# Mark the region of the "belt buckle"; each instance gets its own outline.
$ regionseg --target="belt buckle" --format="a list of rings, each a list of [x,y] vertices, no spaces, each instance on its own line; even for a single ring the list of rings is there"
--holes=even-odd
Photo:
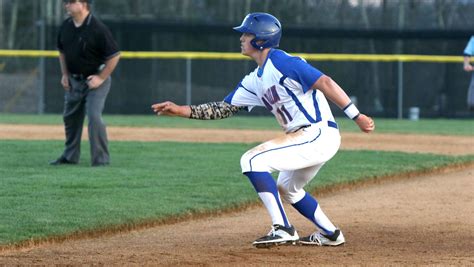
[[[80,74],[71,74],[71,77],[75,79],[82,80],[84,80],[84,75]]]

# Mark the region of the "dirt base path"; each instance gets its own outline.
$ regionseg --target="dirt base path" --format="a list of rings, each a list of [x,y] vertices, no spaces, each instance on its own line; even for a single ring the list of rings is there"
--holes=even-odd
[[[441,265],[470,266],[474,265],[474,209],[472,191],[474,187],[474,170],[471,168],[460,171],[420,177],[416,179],[394,181],[345,191],[319,198],[320,203],[328,215],[343,229],[347,242],[343,247],[313,247],[283,246],[270,249],[256,249],[251,246],[252,241],[269,230],[270,221],[264,208],[252,208],[245,211],[220,216],[194,220],[106,237],[65,242],[61,244],[42,245],[34,248],[7,252],[0,254],[0,264],[13,265],[113,265],[166,265],[171,266],[194,265],[240,265],[244,266],[259,265],[365,265],[371,266],[394,265],[410,266],[415,265]],[[301,235],[306,235],[313,230],[310,224],[290,207],[286,206],[289,216]]]
[[[329,216],[343,231],[347,241],[344,246],[331,248],[320,247],[283,246],[270,249],[256,249],[251,246],[251,242],[268,231],[271,222],[265,210],[260,206],[218,216],[214,216],[97,238],[72,240],[57,244],[46,244],[18,250],[13,249],[0,252],[0,265],[143,265],[336,265],[439,265],[474,266],[474,197],[472,193],[474,186],[474,165],[465,168],[405,179],[386,180],[376,184],[353,187],[330,194],[319,195],[318,199],[322,207]],[[400,147],[412,147],[405,151],[451,154],[472,154],[472,141],[468,137],[463,144],[457,143],[458,137],[437,136],[435,140],[427,141],[419,136],[395,135],[395,139],[390,139],[390,135],[373,134],[369,139],[350,144],[350,137],[342,136],[346,147],[357,149],[400,150],[390,146],[402,140]],[[290,206],[285,206],[290,218],[301,235],[306,235],[314,230],[310,223],[294,211]],[[443,148],[435,148],[440,141],[449,143]],[[376,148],[362,146],[379,141]],[[356,141],[367,137],[355,135]],[[272,137],[265,133],[265,140]],[[179,130],[180,136],[186,135]],[[109,130],[112,139],[114,134]]]
[[[342,133],[343,139],[341,149],[361,149],[393,151],[418,152],[452,155],[461,155],[474,154],[474,138],[467,136],[416,135],[411,134],[407,135],[399,134],[386,134]],[[237,142],[251,143],[252,142],[262,142],[283,134],[281,131],[234,130],[216,129],[191,129],[157,128],[115,127],[107,127],[109,140],[168,141],[191,142],[205,142],[214,143]],[[0,139],[41,140],[64,140],[64,126],[37,125],[14,125],[2,124],[0,128]],[[84,129],[83,139],[87,139],[87,129]]]

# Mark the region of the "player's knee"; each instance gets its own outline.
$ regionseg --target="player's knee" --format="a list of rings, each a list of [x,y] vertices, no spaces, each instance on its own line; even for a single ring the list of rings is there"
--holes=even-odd
[[[250,165],[251,158],[251,156],[248,150],[246,153],[242,155],[240,161],[242,172],[243,173],[252,171],[251,164]]]
[[[284,201],[289,202],[290,199],[289,194],[288,188],[284,185],[280,183],[277,183],[277,185],[280,196]]]
[[[284,193],[286,194],[281,194],[282,198],[287,202],[291,204],[297,203],[299,201],[304,197],[305,193],[305,191],[303,190],[301,190],[297,192],[292,192],[288,191]]]
[[[287,183],[283,183],[282,181],[278,180],[277,183],[278,190],[282,199],[287,202],[291,204],[293,204],[297,202],[303,198],[305,194],[305,190],[297,190],[293,188]]]
[[[242,173],[253,171],[256,172],[271,172],[271,169],[262,157],[259,157],[257,153],[256,154],[254,150],[250,150],[243,154],[240,161],[241,165]]]

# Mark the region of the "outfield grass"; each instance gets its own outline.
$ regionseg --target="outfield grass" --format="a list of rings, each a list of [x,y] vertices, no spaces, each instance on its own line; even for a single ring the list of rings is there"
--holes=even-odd
[[[280,127],[272,116],[236,116],[222,120],[208,121],[192,120],[180,118],[166,117],[158,117],[150,113],[150,115],[104,115],[104,119],[109,126],[144,127],[186,128],[206,128],[239,129],[276,130],[280,130]],[[383,133],[402,133],[425,134],[454,135],[465,135],[474,136],[474,119],[422,119],[418,121],[376,118],[376,132]],[[60,114],[30,115],[0,113],[0,124],[45,124],[58,125],[62,124],[62,118]],[[350,132],[359,131],[358,127],[350,120],[346,118],[336,118],[341,130]]]
[[[48,160],[56,158],[63,148],[63,142],[55,141],[0,141],[0,245],[6,245],[28,240],[68,234],[79,231],[85,231],[119,225],[131,225],[145,221],[158,220],[169,217],[234,207],[247,203],[257,201],[257,195],[248,181],[240,172],[239,158],[253,144],[200,144],[165,142],[111,142],[110,147],[112,158],[112,166],[95,168],[89,167],[88,143],[84,141],[82,162],[76,166],[48,166]],[[313,181],[308,189],[334,184],[410,171],[429,169],[458,162],[474,161],[474,156],[464,157],[455,157],[426,154],[412,154],[388,152],[360,151],[340,151],[321,171],[317,178]]]

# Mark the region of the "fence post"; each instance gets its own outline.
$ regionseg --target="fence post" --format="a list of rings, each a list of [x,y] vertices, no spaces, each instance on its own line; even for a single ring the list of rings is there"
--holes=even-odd
[[[192,65],[191,58],[187,58],[186,61],[186,103],[187,105],[191,105],[192,97]]]
[[[398,119],[403,119],[403,63],[400,59],[398,62],[398,115]]]

